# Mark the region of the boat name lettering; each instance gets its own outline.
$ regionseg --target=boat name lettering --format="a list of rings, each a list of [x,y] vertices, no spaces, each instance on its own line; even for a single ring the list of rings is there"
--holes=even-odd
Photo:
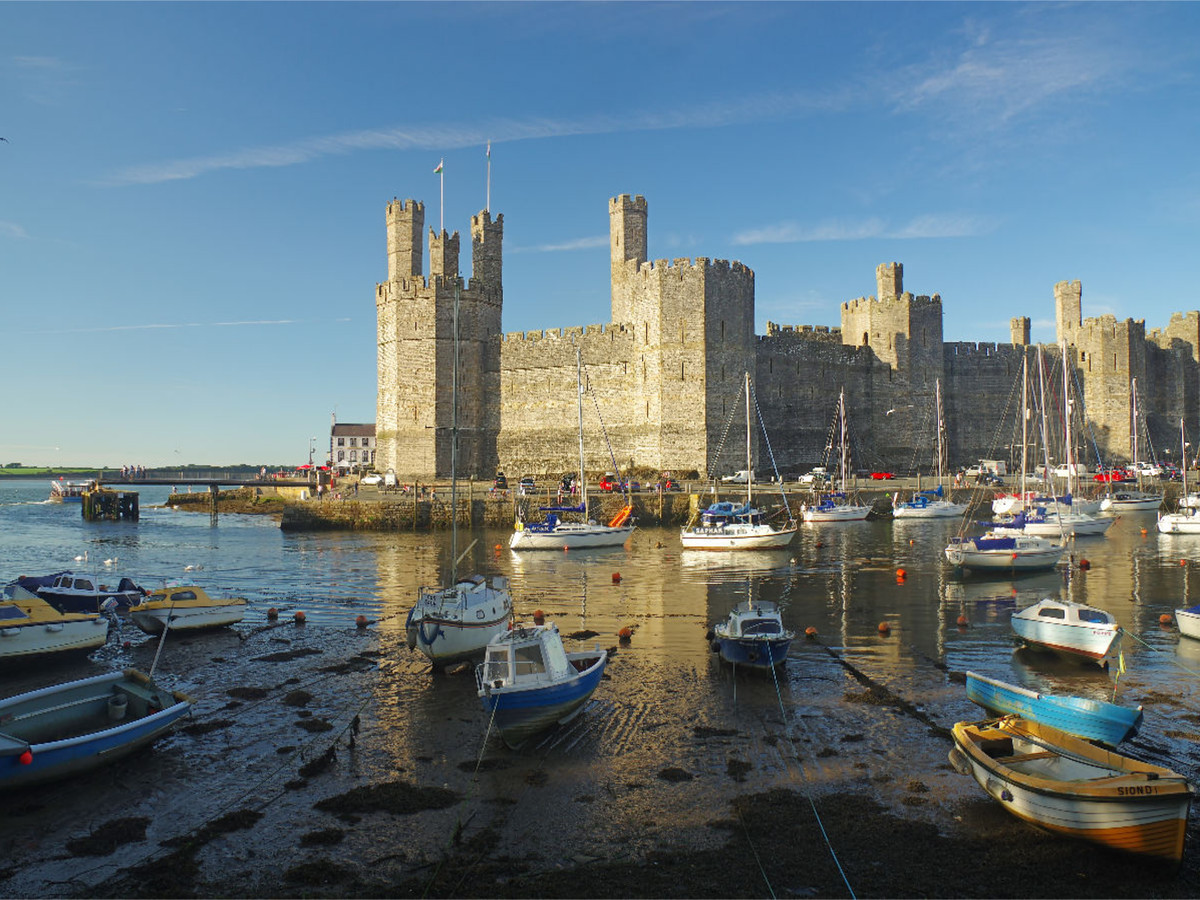
[[[1152,795],[1157,793],[1157,788],[1153,786],[1145,785],[1138,786],[1118,787],[1117,792],[1119,796],[1129,796]]]

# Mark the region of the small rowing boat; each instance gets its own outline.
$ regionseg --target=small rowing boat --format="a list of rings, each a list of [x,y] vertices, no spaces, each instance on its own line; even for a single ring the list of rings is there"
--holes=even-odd
[[[1088,840],[1107,847],[1177,863],[1182,859],[1189,808],[1195,789],[1184,777],[1168,769],[1139,761],[1099,747],[1052,727],[1020,717],[1012,716],[975,723],[960,722],[953,726],[954,747],[949,759],[958,772],[972,776],[985,791],[1018,818],[1057,834]]]

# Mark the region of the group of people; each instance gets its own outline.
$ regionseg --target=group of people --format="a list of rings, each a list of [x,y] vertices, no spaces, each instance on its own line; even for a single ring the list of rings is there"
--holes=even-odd
[[[146,478],[146,470],[144,466],[129,465],[121,467],[121,478],[128,480],[142,478]]]

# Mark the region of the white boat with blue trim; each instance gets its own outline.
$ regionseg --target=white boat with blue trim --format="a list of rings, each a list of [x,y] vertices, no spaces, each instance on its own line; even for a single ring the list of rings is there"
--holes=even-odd
[[[795,633],[785,628],[779,606],[771,601],[746,601],[738,604],[729,614],[725,621],[715,625],[711,633],[711,647],[725,662],[756,669],[767,670],[785,663]]]
[[[484,662],[476,668],[477,693],[506,745],[515,749],[557,724],[568,722],[579,714],[598,686],[606,666],[608,654],[603,650],[567,653],[556,625],[548,623],[541,625],[520,625],[497,636],[488,644]]]
[[[1106,664],[1107,659],[1119,648],[1124,632],[1113,615],[1104,610],[1071,601],[1048,598],[1014,613],[1011,619],[1013,630],[1025,643],[1071,656]]]

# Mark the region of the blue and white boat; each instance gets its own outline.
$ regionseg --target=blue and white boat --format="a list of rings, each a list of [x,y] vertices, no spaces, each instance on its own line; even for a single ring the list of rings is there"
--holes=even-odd
[[[956,503],[945,498],[943,486],[939,485],[936,489],[917,492],[913,494],[910,500],[894,503],[893,516],[897,519],[912,518],[917,519],[940,518],[956,518],[964,513],[968,507],[964,504]]]
[[[1003,571],[1031,571],[1054,568],[1059,562],[1065,551],[1065,544],[1050,541],[1043,537],[998,529],[994,529],[981,536],[967,538],[955,536],[944,550],[947,560],[956,567],[968,570]]]
[[[476,668],[477,693],[506,745],[516,750],[532,737],[558,724],[569,721],[579,714],[598,686],[607,662],[607,651],[598,648],[593,651],[567,653],[555,623],[541,625],[521,625],[495,637],[488,643],[484,662]]]
[[[1081,657],[1105,665],[1119,648],[1124,632],[1112,614],[1104,610],[1071,601],[1046,598],[1013,614],[1011,620],[1013,630],[1026,644],[1052,651],[1071,657]]]
[[[969,671],[966,676],[966,691],[969,699],[995,715],[1016,715],[1045,724],[1084,739],[1115,746],[1136,734],[1143,720],[1143,707],[1128,707],[1088,698],[1048,695],[1013,685]]]
[[[50,686],[0,701],[0,789],[18,788],[57,780],[107,764],[149,744],[168,731],[191,709],[192,700],[184,694],[160,689],[148,676],[134,669]]]
[[[711,647],[723,660],[732,664],[767,670],[785,663],[791,643],[795,636],[794,632],[785,629],[779,607],[773,601],[746,601],[740,603],[730,612],[727,620],[716,625],[712,630]]]
[[[37,595],[63,613],[98,613],[107,600],[112,600],[120,610],[126,610],[140,603],[148,593],[128,577],[121,577],[115,589],[99,582],[98,578],[90,575],[78,575],[68,570],[56,574],[44,576],[21,576],[13,583]]]

